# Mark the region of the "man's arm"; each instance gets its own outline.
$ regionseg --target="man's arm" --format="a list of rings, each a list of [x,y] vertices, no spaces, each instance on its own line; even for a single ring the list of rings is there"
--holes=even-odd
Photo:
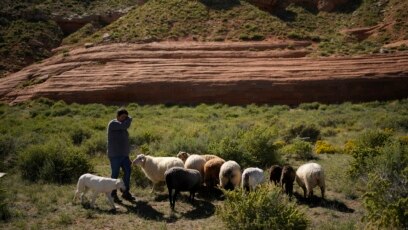
[[[128,117],[122,122],[121,122],[114,120],[110,122],[109,127],[110,130],[125,130],[129,128],[131,124],[132,120],[132,117]]]

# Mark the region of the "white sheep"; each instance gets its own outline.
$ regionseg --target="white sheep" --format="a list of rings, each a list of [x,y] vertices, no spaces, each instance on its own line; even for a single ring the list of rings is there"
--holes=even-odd
[[[257,185],[258,185],[264,182],[264,173],[262,169],[254,167],[250,167],[250,168],[245,169],[242,174],[242,182],[241,184],[242,188],[246,190],[247,191],[251,191],[255,189]]]
[[[204,166],[206,162],[206,160],[200,155],[193,154],[188,157],[184,164],[184,168],[189,169],[195,169],[199,171],[203,182],[204,176]]]
[[[229,189],[231,190],[235,188],[237,186],[239,186],[241,179],[241,169],[238,163],[230,160],[230,161],[225,162],[221,167],[219,176],[220,186],[225,189]]]
[[[119,189],[123,192],[126,188],[123,181],[120,179],[115,179],[104,177],[102,177],[87,173],[80,176],[78,180],[77,187],[73,201],[75,201],[80,194],[81,203],[85,202],[84,201],[84,194],[89,190],[93,191],[92,197],[91,204],[92,209],[94,207],[96,198],[99,193],[105,193],[106,196],[113,210],[115,207],[114,202],[111,193],[114,190]]]
[[[311,198],[313,195],[313,188],[319,185],[321,192],[322,197],[324,200],[325,186],[324,170],[319,164],[315,163],[306,163],[298,168],[296,172],[296,181],[300,187],[302,187],[303,190],[305,199],[307,197]]]
[[[152,193],[156,188],[157,184],[165,181],[165,177],[164,174],[166,170],[171,168],[174,167],[184,167],[184,164],[182,160],[176,157],[158,157],[148,156],[143,154],[139,154],[135,160],[133,162],[134,165],[140,165],[143,171],[147,178],[153,182],[153,184]]]

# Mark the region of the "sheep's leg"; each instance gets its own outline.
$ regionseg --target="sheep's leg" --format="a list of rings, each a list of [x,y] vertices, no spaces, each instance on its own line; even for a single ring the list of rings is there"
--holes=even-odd
[[[111,205],[112,209],[116,209],[116,207],[115,207],[113,199],[111,195],[111,192],[106,192],[108,193],[105,193],[109,202],[110,202],[110,207]]]
[[[193,190],[191,191],[190,192],[190,201],[193,205],[194,204],[195,192],[197,191]]]
[[[322,197],[322,199],[324,199],[325,189],[325,187],[324,186],[320,186],[321,193]]]
[[[173,204],[173,189],[168,189],[169,193],[169,198],[170,206],[173,210],[174,209]]]
[[[76,190],[73,200],[74,203],[79,197],[79,195],[80,191],[78,190]]]
[[[287,190],[286,188],[288,195],[289,193],[289,197],[292,197],[293,193],[293,184],[287,184]]]
[[[306,183],[307,197],[312,198],[313,196],[313,188],[307,184]]]
[[[173,194],[173,208],[172,206],[173,210],[175,208],[175,204],[177,197],[177,196],[179,192],[176,188]]]
[[[305,186],[301,186],[301,187],[303,190],[304,194],[304,198],[308,198],[307,197],[306,191],[307,191]]]
[[[157,183],[153,183],[153,185],[151,193],[154,193],[157,189]]]
[[[95,190],[92,195],[91,204],[91,208],[94,208],[95,204],[96,198],[98,194]]]

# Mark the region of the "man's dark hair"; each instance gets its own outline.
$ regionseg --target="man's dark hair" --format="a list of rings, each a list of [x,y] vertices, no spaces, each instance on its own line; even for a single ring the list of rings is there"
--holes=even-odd
[[[124,114],[128,115],[128,111],[126,109],[122,108],[121,108],[117,110],[117,116],[122,116],[120,115]]]

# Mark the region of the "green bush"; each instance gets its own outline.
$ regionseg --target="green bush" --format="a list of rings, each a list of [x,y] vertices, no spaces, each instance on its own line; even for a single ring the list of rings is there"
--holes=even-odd
[[[386,146],[379,151],[379,156],[373,160],[373,164],[370,168],[370,172],[368,175],[367,191],[364,195],[363,203],[367,211],[366,220],[372,225],[377,227],[378,226],[385,229],[408,229],[408,214],[407,210],[408,204],[408,146],[396,142]]]
[[[311,124],[307,124],[301,123],[303,124],[296,124],[291,126],[287,129],[283,135],[284,135],[284,139],[287,143],[288,142],[293,139],[298,138],[300,138],[313,143],[320,139],[320,131],[315,125]]]
[[[73,144],[76,145],[81,145],[85,140],[90,138],[92,134],[90,130],[78,127],[77,127],[70,132],[70,136]]]
[[[80,153],[72,147],[64,145],[57,141],[54,141],[49,143],[38,145],[34,145],[29,147],[19,155],[18,165],[23,178],[34,182],[40,180],[48,182],[67,183],[77,180],[80,175],[92,171],[92,166],[89,160],[85,155]]]
[[[372,167],[376,167],[373,161],[380,153],[380,149],[385,145],[391,141],[391,136],[389,133],[382,131],[367,131],[360,135],[354,143],[353,147],[347,150],[349,154],[351,154],[354,160],[351,162],[349,172],[352,177],[359,177],[366,178]]]
[[[289,144],[285,146],[279,150],[280,152],[281,153],[291,158],[293,158],[299,160],[308,160],[316,158],[313,154],[313,148],[312,144],[306,141],[299,139],[294,139],[291,144]]]
[[[131,179],[132,178],[134,178],[136,187],[138,188],[139,187],[145,188],[151,185],[152,184],[151,182],[145,175],[141,168],[142,167],[132,167]]]
[[[247,193],[241,190],[229,191],[225,191],[226,199],[222,205],[218,207],[216,213],[226,225],[230,229],[306,229],[309,221],[306,218],[305,214],[298,209],[294,203],[288,201],[287,197],[283,195],[280,190],[276,188],[272,189],[270,185],[263,185],[253,192]]]
[[[97,133],[85,141],[81,146],[81,147],[86,154],[93,155],[100,153],[107,153],[107,138],[105,133]]]
[[[212,143],[209,148],[211,153],[218,155],[222,158],[225,159],[229,160],[233,160],[237,161],[242,167],[242,164],[251,164],[249,163],[253,161],[252,160],[251,156],[247,155],[237,139],[238,138],[229,137],[225,137],[218,141],[220,142]]]
[[[9,158],[13,158],[16,152],[16,139],[9,135],[1,135],[0,138],[0,171],[6,171],[8,163],[7,165],[7,162],[11,159]]]
[[[0,191],[0,220],[5,221],[11,218],[11,214],[8,205],[7,200],[7,196],[6,191],[1,184]]]
[[[274,144],[276,137],[272,131],[265,128],[261,128],[257,127],[257,128],[251,130],[245,133],[242,138],[241,144],[243,145],[243,149],[245,149],[247,155],[251,156],[252,160],[252,165],[256,165],[260,167],[268,166],[279,161],[277,152],[277,148]]]

